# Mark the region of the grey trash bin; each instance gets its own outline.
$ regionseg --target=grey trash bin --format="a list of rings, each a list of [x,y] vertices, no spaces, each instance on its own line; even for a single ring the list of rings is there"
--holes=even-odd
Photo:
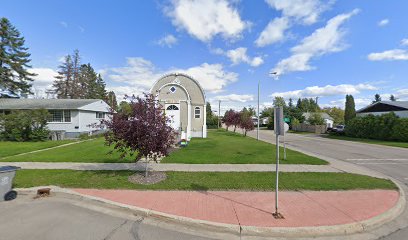
[[[20,169],[20,167],[10,166],[2,166],[4,167],[0,167],[0,201],[9,201],[15,199],[17,196],[17,192],[12,190],[12,186],[13,180],[15,176],[16,170]]]

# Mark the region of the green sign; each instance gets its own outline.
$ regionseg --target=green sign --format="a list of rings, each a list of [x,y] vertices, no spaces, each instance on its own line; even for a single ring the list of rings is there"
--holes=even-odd
[[[284,122],[289,123],[290,123],[290,118],[286,117],[284,118]]]

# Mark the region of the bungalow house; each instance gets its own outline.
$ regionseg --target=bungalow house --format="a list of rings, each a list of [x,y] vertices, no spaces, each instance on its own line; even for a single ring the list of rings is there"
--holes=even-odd
[[[398,116],[402,118],[408,118],[408,101],[380,101],[358,110],[356,113],[357,116],[363,116],[371,114],[374,115],[380,115],[388,113],[393,112]]]
[[[324,121],[325,124],[327,128],[332,128],[334,123],[334,119],[328,114],[324,112],[319,112],[320,115]],[[315,113],[306,112],[301,115],[305,118],[305,123],[308,123],[308,119]]]
[[[73,138],[78,137],[81,133],[86,133],[90,134],[99,132],[105,129],[93,125],[100,123],[100,120],[108,118],[107,114],[110,108],[109,105],[102,100],[98,99],[19,99],[5,98],[0,100],[0,113],[8,114],[11,110],[23,110],[46,109],[49,111],[50,115],[48,121],[48,127],[53,133],[58,132],[62,137],[60,138]]]

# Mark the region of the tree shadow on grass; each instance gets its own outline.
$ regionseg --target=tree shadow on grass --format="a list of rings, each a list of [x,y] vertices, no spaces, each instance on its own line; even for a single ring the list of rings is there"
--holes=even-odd
[[[210,189],[209,188],[205,186],[200,185],[193,183],[190,185],[192,190],[207,194],[206,192]]]

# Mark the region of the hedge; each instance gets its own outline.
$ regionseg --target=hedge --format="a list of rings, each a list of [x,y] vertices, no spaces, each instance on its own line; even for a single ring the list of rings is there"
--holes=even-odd
[[[372,114],[360,117],[356,117],[349,122],[345,129],[345,135],[347,136],[359,138],[363,138],[383,140],[408,141],[408,119],[403,118],[399,118],[394,112],[389,113],[377,116],[372,115]]]

